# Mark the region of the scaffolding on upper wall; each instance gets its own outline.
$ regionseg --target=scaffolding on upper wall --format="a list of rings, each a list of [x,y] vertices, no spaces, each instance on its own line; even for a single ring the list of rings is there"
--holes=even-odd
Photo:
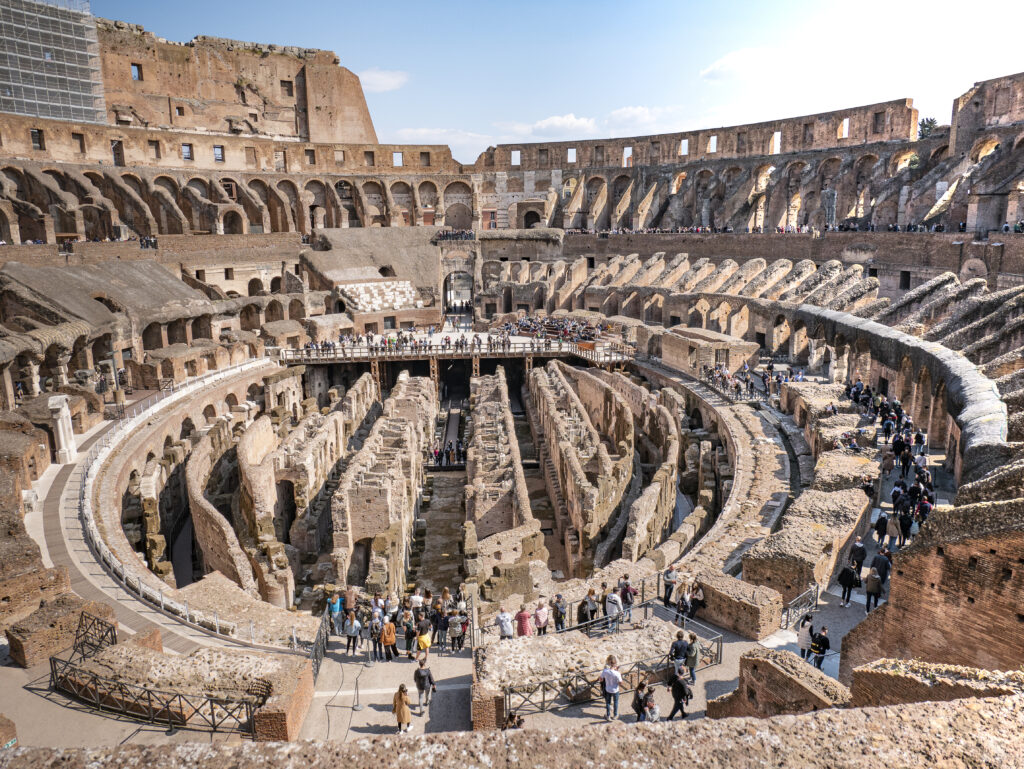
[[[0,5],[0,112],[80,122],[105,123],[106,115],[96,24],[88,0],[1,0]]]

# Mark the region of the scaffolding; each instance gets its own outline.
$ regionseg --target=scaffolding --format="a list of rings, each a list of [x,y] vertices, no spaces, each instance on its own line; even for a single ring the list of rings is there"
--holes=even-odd
[[[0,0],[0,112],[80,122],[105,123],[106,116],[97,31],[88,0]]]

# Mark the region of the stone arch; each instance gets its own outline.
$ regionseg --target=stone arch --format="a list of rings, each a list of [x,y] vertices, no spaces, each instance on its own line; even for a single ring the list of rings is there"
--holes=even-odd
[[[275,299],[267,303],[265,310],[265,323],[279,321],[284,319],[284,311],[282,303]]]
[[[229,409],[236,407],[238,404],[238,400],[237,396],[233,393],[228,393],[225,398],[225,403]]]
[[[263,295],[265,292],[264,284],[260,278],[256,277],[249,280],[247,288],[248,296],[256,296]]]
[[[717,305],[709,316],[709,321],[713,321],[715,325],[714,330],[724,334],[729,334],[729,319],[732,312],[732,307],[728,301],[722,301]]]
[[[258,306],[254,304],[250,304],[243,307],[240,313],[240,326],[243,331],[248,330],[259,330],[261,326],[260,312]]]
[[[375,180],[367,180],[361,186],[363,201],[363,209],[365,217],[364,226],[371,227],[382,227],[386,225],[386,202],[383,185]]]
[[[536,211],[526,211],[523,217],[523,222],[524,228],[528,229],[536,226],[541,223],[541,215]]]
[[[208,313],[194,318],[191,322],[191,335],[193,339],[208,339],[212,338],[212,317]]]
[[[794,364],[801,365],[807,365],[809,354],[809,342],[806,324],[801,320],[796,320],[793,325],[792,331],[789,338],[789,358]]]
[[[235,210],[228,210],[223,214],[222,221],[222,228],[223,234],[235,234],[237,235],[244,234],[245,228],[243,218],[239,212]]]
[[[445,224],[453,229],[460,230],[467,230],[472,228],[472,213],[470,207],[462,203],[455,203],[445,208]]]
[[[913,364],[909,357],[904,357],[901,362],[899,373],[899,378],[898,399],[903,405],[905,410],[909,410],[912,405],[912,401],[915,379],[913,373]]]
[[[687,178],[687,172],[683,171],[676,174],[673,180],[671,188],[671,194],[678,194]]]
[[[750,317],[748,305],[744,304],[730,314],[729,321],[729,327],[728,334],[737,338],[743,339],[747,337],[750,327],[749,317]]]
[[[337,226],[335,220],[335,213],[333,203],[325,185],[322,181],[314,179],[307,182],[304,187],[307,208],[312,229],[318,229]]]
[[[774,319],[771,329],[771,340],[769,344],[770,351],[773,355],[787,349],[787,344],[791,335],[791,327],[788,319],[784,314],[779,314]]]
[[[391,226],[409,226],[415,224],[413,217],[414,202],[412,188],[407,182],[400,180],[392,183],[390,187],[391,198],[394,205],[391,220]]]
[[[930,423],[931,413],[934,400],[932,394],[932,384],[931,373],[927,365],[922,365],[916,379],[915,388],[915,401],[910,412],[914,422],[915,427],[922,427],[927,430]]]
[[[970,151],[969,155],[971,162],[978,162],[994,152],[1000,147],[1000,141],[997,135],[990,134],[980,138],[975,142]]]
[[[276,276],[271,279],[270,288],[270,293],[274,294],[281,292],[282,284],[282,276]]]
[[[162,333],[161,324],[157,322],[153,322],[145,327],[142,334],[143,346],[144,350],[155,350],[163,347],[162,338]]]
[[[306,315],[306,309],[304,303],[300,300],[296,298],[291,300],[288,307],[288,311],[289,319],[294,320],[303,320]]]
[[[295,229],[304,234],[309,234],[309,221],[307,213],[303,209],[298,188],[294,182],[289,179],[282,179],[276,183],[276,190],[281,194],[283,202],[290,214],[290,220],[295,223]]]
[[[187,330],[188,322],[188,318],[179,318],[167,324],[167,335],[169,344],[187,344],[188,340]]]
[[[211,422],[216,418],[217,414],[215,406],[212,404],[208,404],[203,408],[202,414],[207,424]]]

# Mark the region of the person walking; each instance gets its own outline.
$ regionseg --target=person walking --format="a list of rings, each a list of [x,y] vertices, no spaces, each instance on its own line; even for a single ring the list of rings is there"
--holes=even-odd
[[[359,649],[359,641],[362,625],[357,618],[354,611],[349,611],[347,618],[343,624],[343,629],[346,639],[346,654],[356,654]]]
[[[828,636],[828,627],[823,625],[819,632],[814,635],[811,646],[811,652],[814,656],[814,660],[813,664],[820,670],[822,667],[824,659],[830,648],[830,642]]]
[[[333,631],[335,635],[342,635],[343,631],[343,605],[341,597],[339,593],[333,593],[328,601],[328,610],[330,614]]]
[[[399,657],[399,653],[397,649],[397,629],[393,620],[390,615],[386,615],[380,637],[380,642],[384,650],[386,662],[390,662]]]
[[[375,612],[370,623],[369,630],[369,636],[371,643],[371,659],[375,662],[384,662],[384,654],[382,640],[383,628],[384,624],[378,612]]]
[[[618,718],[619,699],[622,676],[618,670],[618,661],[614,655],[610,655],[607,660],[600,676],[602,683],[602,692],[605,703],[605,720],[610,721]]]
[[[857,536],[854,544],[851,548],[850,555],[850,559],[854,569],[859,577],[864,563],[866,559],[867,552],[861,536]]]
[[[622,606],[622,610],[624,614],[623,620],[627,622],[631,622],[631,613],[635,598],[638,592],[630,583],[630,576],[624,575],[620,589],[620,597]]]
[[[430,620],[424,617],[417,623],[416,630],[416,650],[415,657],[419,662],[421,651],[423,656],[421,661],[425,662],[429,657],[429,651],[431,646],[433,626]]]
[[[393,698],[393,705],[392,712],[395,714],[398,725],[398,733],[408,732],[412,729],[410,702],[406,685],[403,682],[399,687]]]
[[[416,634],[415,629],[416,622],[414,614],[410,608],[404,608],[400,618],[400,622],[405,640],[406,653],[407,657],[412,660]]]
[[[557,594],[552,606],[555,628],[555,632],[561,632],[565,626],[565,622],[568,611],[568,607],[561,593]]]
[[[429,707],[432,694],[436,692],[436,684],[431,672],[427,665],[426,659],[419,660],[419,665],[414,674],[414,682],[416,686],[418,695],[418,715],[424,715],[424,708]]]
[[[812,615],[808,613],[800,620],[797,633],[797,643],[801,659],[810,660],[810,647],[814,632]]]
[[[882,590],[882,581],[879,575],[877,568],[872,567],[868,576],[864,581],[864,587],[866,598],[866,613],[870,613],[873,601],[875,607],[877,608]]]
[[[667,718],[668,722],[672,720],[678,712],[683,720],[686,718],[685,705],[689,703],[693,696],[692,690],[688,684],[685,672],[678,671],[673,678],[670,691],[673,701],[673,705]]]
[[[840,606],[844,608],[850,605],[853,588],[857,586],[860,580],[858,573],[852,562],[843,567],[837,578],[837,582],[842,588],[842,593]]]
[[[495,623],[498,627],[500,640],[509,640],[513,638],[513,617],[502,605],[495,619]]]
[[[680,630],[676,632],[676,639],[671,646],[668,655],[669,660],[673,663],[674,669],[674,673],[679,674],[681,669],[685,664],[685,660],[688,650],[689,645],[686,639],[686,631]]]
[[[622,598],[617,591],[613,590],[608,592],[605,601],[605,613],[608,619],[607,625],[609,629],[614,630],[623,612]]]

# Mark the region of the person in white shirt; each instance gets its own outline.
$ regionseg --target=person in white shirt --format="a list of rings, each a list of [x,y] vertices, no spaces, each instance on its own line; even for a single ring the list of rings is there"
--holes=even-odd
[[[619,672],[617,659],[613,654],[607,658],[605,667],[600,676],[602,684],[602,691],[606,707],[605,720],[610,721],[618,718],[618,713],[620,686],[623,679]]]
[[[623,605],[619,593],[613,590],[607,594],[605,605],[606,613],[608,620],[608,626],[613,629],[619,621],[623,610]]]
[[[496,617],[496,624],[499,630],[500,640],[513,639],[513,617],[504,607],[500,607],[498,615]]]

